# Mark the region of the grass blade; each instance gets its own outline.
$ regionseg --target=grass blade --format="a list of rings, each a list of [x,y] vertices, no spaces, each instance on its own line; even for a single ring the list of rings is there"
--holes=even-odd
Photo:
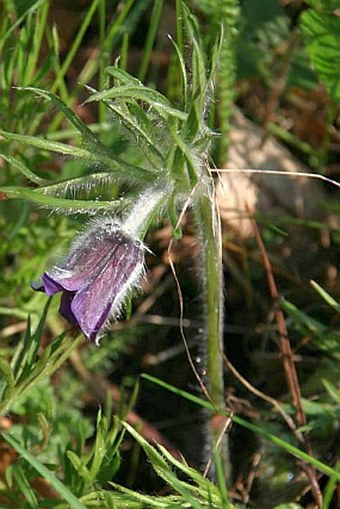
[[[267,440],[285,450],[289,453],[309,464],[313,465],[316,469],[330,476],[335,476],[336,480],[340,480],[340,472],[338,472],[333,468],[318,460],[310,456],[296,447],[288,443],[274,435],[253,424],[248,421],[237,416],[230,416],[226,411],[221,411],[220,414],[230,417],[232,421],[249,430],[263,437]],[[168,384],[157,378],[144,373],[141,376],[145,379],[162,387],[169,391],[185,398],[200,406],[207,408],[212,411],[216,412],[216,408],[207,401],[203,400],[196,396]]]
[[[18,452],[20,456],[24,458],[42,477],[48,481],[51,485],[61,496],[65,501],[69,503],[72,509],[87,509],[73,494],[58,478],[15,439],[11,435],[7,433],[2,433],[2,436],[6,441],[12,447]]]

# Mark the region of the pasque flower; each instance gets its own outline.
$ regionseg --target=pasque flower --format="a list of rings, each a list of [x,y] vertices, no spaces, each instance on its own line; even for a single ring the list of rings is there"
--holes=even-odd
[[[110,319],[118,318],[123,302],[133,289],[138,287],[144,274],[144,256],[145,248],[142,242],[135,238],[114,220],[105,217],[98,220],[93,220],[84,233],[80,234],[71,247],[69,254],[64,261],[44,273],[42,277],[42,284],[32,285],[34,289],[42,291],[49,295],[53,295],[58,292],[62,292],[60,312],[71,324],[78,325],[85,335],[97,344],[103,329]]]

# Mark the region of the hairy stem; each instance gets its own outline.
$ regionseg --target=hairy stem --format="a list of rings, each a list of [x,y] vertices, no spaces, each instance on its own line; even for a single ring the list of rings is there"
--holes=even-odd
[[[196,220],[199,230],[202,246],[202,287],[205,306],[204,314],[205,326],[204,348],[207,354],[206,364],[207,368],[208,391],[212,401],[217,409],[225,409],[225,402],[223,368],[223,282],[221,248],[221,233],[219,216],[216,207],[214,193],[213,182],[210,178],[201,184],[203,188],[195,205]],[[222,461],[225,477],[228,478],[230,471],[227,440],[225,435],[222,440],[224,420],[216,418],[213,414],[208,425],[215,445],[219,441]]]

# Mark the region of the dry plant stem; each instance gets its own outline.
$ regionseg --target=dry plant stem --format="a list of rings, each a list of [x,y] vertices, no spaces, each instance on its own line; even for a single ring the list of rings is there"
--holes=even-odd
[[[285,176],[287,178],[295,176],[298,177],[305,177],[324,181],[336,187],[340,188],[340,183],[321,174],[316,174],[308,172],[292,171],[287,172],[283,170],[269,169],[264,170],[260,169],[248,168],[235,168],[231,169],[227,168],[212,168],[209,170],[213,173],[235,173],[235,171],[242,173],[254,174],[279,175]]]
[[[221,233],[220,220],[216,206],[212,179],[209,175],[206,181],[201,182],[201,187],[198,191],[198,195],[194,203],[194,210],[202,247],[202,260],[201,264],[202,276],[202,291],[205,305],[204,314],[205,328],[203,341],[205,341],[204,347],[207,354],[207,370],[208,392],[215,406],[219,409],[226,409],[224,388],[223,365],[223,286],[222,263]],[[230,466],[226,434],[221,442],[220,450],[223,467],[226,479],[230,476]],[[211,429],[215,443],[219,443],[223,430],[224,423],[211,417]]]
[[[82,362],[78,352],[74,350],[70,357],[70,361],[75,370],[82,379],[93,392],[102,404],[104,404],[108,393],[111,395],[113,403],[115,403],[117,406],[121,399],[121,393],[118,387],[109,382],[106,378],[90,373],[86,368]],[[151,424],[143,419],[135,412],[132,410],[128,412],[125,418],[128,423],[135,427],[137,427],[143,437],[151,443],[157,443],[164,446],[172,455],[176,459],[181,460],[182,457],[176,448]]]
[[[287,382],[293,401],[296,412],[296,422],[299,428],[307,423],[303,409],[301,399],[301,393],[296,369],[287,329],[283,312],[278,306],[279,295],[274,278],[270,261],[268,256],[258,228],[247,207],[255,236],[259,247],[264,268],[266,272],[270,293],[274,303],[275,309],[275,315],[279,336],[279,343]],[[311,466],[303,463],[302,466],[306,473],[311,484],[311,489],[319,508],[322,506],[322,494],[317,479],[315,469]],[[305,449],[310,456],[314,456],[309,438],[306,433],[302,433]]]

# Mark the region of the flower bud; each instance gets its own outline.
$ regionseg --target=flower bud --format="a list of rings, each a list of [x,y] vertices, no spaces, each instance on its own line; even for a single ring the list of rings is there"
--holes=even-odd
[[[142,242],[125,232],[121,225],[112,219],[104,218],[93,220],[86,231],[78,236],[71,248],[68,256],[62,263],[43,273],[41,285],[33,285],[33,289],[42,291],[49,295],[53,295],[58,292],[62,292],[60,311],[61,315],[67,319],[70,324],[78,325],[86,337],[98,344],[99,339],[105,326],[111,318],[118,319],[121,307],[125,299],[134,288],[138,287],[144,275],[144,257],[145,247]]]

